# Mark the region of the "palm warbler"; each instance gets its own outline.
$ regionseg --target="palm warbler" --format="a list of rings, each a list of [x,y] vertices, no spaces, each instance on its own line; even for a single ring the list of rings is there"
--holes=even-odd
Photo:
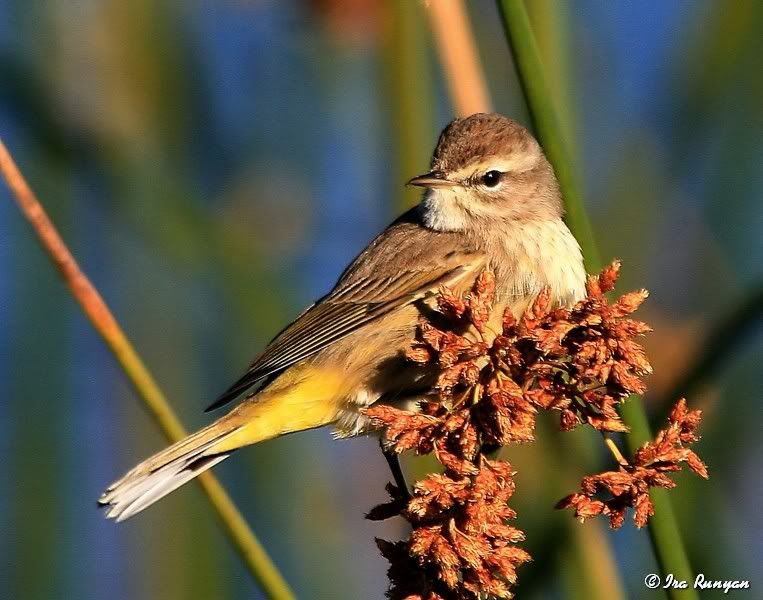
[[[450,122],[439,137],[428,173],[413,178],[407,183],[425,188],[421,203],[394,221],[348,266],[333,289],[288,325],[265,349],[246,372],[211,408],[220,407],[256,385],[258,389],[217,421],[145,460],[109,487],[98,502],[108,506],[107,516],[121,521],[137,513],[244,446],[289,433],[331,424],[338,437],[354,436],[373,429],[362,409],[378,402],[413,408],[430,390],[437,373],[405,360],[405,353],[414,336],[417,323],[442,284],[461,292],[471,288],[477,275],[487,268],[495,274],[497,286],[494,318],[498,320],[507,307],[519,316],[542,288],[548,286],[555,304],[570,305],[585,295],[585,276],[580,247],[562,220],[563,210],[556,176],[535,139],[518,123],[498,114],[477,114]]]

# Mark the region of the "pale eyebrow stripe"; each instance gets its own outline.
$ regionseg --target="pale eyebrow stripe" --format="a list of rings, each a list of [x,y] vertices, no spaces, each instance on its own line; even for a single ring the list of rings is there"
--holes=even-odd
[[[535,162],[535,158],[528,154],[522,154],[511,160],[502,159],[482,160],[475,161],[449,175],[455,180],[467,178],[478,172],[486,172],[490,170],[497,170],[503,172],[522,172],[531,168]]]

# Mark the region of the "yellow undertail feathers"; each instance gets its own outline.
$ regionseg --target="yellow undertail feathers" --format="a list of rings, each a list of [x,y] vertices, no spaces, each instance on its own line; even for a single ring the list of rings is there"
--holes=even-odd
[[[335,374],[309,367],[294,370],[257,395],[247,399],[229,413],[196,433],[192,434],[142,462],[108,487],[98,502],[107,508],[106,516],[119,522],[131,517],[226,458],[236,449],[280,436],[289,433],[327,425],[336,420],[342,398],[342,378]]]

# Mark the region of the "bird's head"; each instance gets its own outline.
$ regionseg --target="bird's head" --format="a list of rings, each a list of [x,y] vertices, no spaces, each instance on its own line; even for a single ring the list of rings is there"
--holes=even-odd
[[[559,219],[563,211],[556,178],[538,143],[526,129],[514,121],[501,115],[478,113],[465,118],[455,119],[444,129],[437,143],[429,172],[411,179],[408,184],[427,188],[422,203],[423,215],[427,225],[440,231],[461,231],[482,230],[498,223]]]

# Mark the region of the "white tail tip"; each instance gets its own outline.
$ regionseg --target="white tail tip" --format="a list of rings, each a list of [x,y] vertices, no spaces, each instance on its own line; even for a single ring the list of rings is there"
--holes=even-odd
[[[228,457],[231,453],[214,453],[214,445],[235,431],[231,430],[221,434],[217,430],[215,424],[189,436],[141,463],[107,488],[98,501],[101,506],[106,507],[106,517],[120,522],[140,512],[179,487]]]

